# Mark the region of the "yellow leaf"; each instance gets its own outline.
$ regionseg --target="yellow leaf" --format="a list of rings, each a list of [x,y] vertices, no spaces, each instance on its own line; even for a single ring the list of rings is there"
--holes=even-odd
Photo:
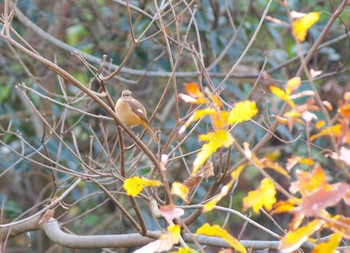
[[[187,247],[185,248],[179,248],[178,251],[173,251],[170,253],[197,253],[199,252],[191,248]]]
[[[254,116],[257,114],[258,110],[255,102],[247,100],[247,101],[240,102],[236,104],[232,110],[230,111],[228,119],[228,123],[231,124],[243,122],[249,120]]]
[[[178,196],[187,203],[188,203],[188,199],[189,189],[186,185],[184,185],[179,182],[175,182],[172,184],[171,193]]]
[[[246,166],[244,163],[243,165],[241,165],[235,170],[231,173],[231,179],[221,190],[220,194],[219,194],[204,205],[203,210],[203,212],[207,212],[212,210],[215,206],[223,197],[227,195],[228,191],[229,191],[233,184],[238,178],[240,174],[242,171]]]
[[[196,158],[193,164],[193,170],[192,174],[195,174],[197,171],[212,154],[219,148],[223,146],[228,147],[232,145],[234,141],[234,139],[228,131],[224,130],[219,130],[221,131],[213,132],[209,132],[208,134],[204,135],[200,135],[199,138],[202,141],[206,141],[209,143],[202,145],[202,150],[198,153]]]
[[[339,233],[334,233],[334,234],[330,236],[330,238],[328,242],[323,242],[317,245],[312,251],[312,253],[327,253],[336,252],[337,247],[338,247],[340,242],[342,238],[342,233],[338,232]]]
[[[301,83],[301,78],[299,77],[295,77],[293,78],[288,80],[286,86],[286,95],[288,95],[288,96],[293,92],[296,90],[297,90]]]
[[[287,102],[290,106],[294,108],[295,106],[295,104],[294,103],[286,93],[285,91],[275,86],[271,85],[270,84],[269,88],[271,92],[272,93],[278,97],[282,99]]]
[[[274,170],[284,176],[290,178],[290,177],[288,173],[285,168],[281,167],[277,162],[273,162],[267,158],[263,158],[262,160],[261,158],[261,161],[263,165],[263,167],[270,168]]]
[[[215,206],[223,197],[227,195],[228,192],[232,186],[234,182],[234,180],[230,180],[229,183],[222,187],[221,192],[215,197],[208,202],[203,206],[203,212],[208,212],[212,210]]]
[[[343,127],[339,124],[336,124],[336,125],[328,127],[322,130],[320,133],[310,136],[310,141],[312,141],[320,137],[329,135],[329,136],[333,135],[336,136],[341,132],[342,128]]]
[[[236,238],[232,236],[225,230],[221,228],[217,225],[214,225],[212,226],[207,223],[201,227],[197,229],[196,234],[198,234],[210,236],[214,236],[219,237],[227,241],[231,247],[240,252],[245,253],[247,252],[245,248]]]
[[[246,164],[242,164],[244,165],[241,165],[233,171],[232,170],[231,177],[233,180],[237,180],[240,174],[246,166]]]
[[[145,178],[140,178],[136,176],[135,177],[126,179],[124,182],[123,187],[126,191],[128,196],[136,196],[142,191],[144,187],[149,186],[161,186],[162,184],[160,181],[156,180],[149,180]]]
[[[223,106],[222,102],[221,102],[219,97],[214,95],[211,95],[210,97],[217,107],[219,107],[219,108]]]
[[[192,121],[196,121],[201,118],[207,115],[215,115],[216,113],[217,112],[213,109],[208,108],[204,109],[195,111]]]
[[[297,19],[293,22],[292,29],[292,33],[295,38],[299,41],[302,42],[305,40],[307,33],[308,29],[312,26],[318,21],[320,17],[320,13],[318,12],[313,12],[307,14],[303,17]]]
[[[266,178],[262,180],[260,185],[258,189],[254,191],[250,191],[247,196],[243,198],[243,204],[244,210],[249,209],[247,208],[252,207],[255,213],[259,213],[260,208],[265,207],[268,211],[272,209],[273,204],[277,201],[275,197],[276,191],[273,183],[270,179]]]
[[[290,111],[285,113],[284,116],[284,117],[291,118],[296,118],[301,116],[302,115],[298,112],[294,110],[292,110]]]
[[[325,120],[321,120],[317,122],[316,123],[315,125],[317,129],[319,129],[323,127],[326,123],[326,121]]]
[[[295,206],[295,201],[293,201],[289,199],[290,200],[285,201],[281,201],[277,202],[274,206],[274,208],[271,214],[281,213],[286,212],[290,212],[294,210]]]
[[[298,249],[300,245],[301,245],[314,233],[320,229],[325,222],[326,221],[320,220],[315,220],[311,222],[310,222],[305,226],[299,228],[293,231],[287,233],[284,237],[280,242],[280,251],[283,253],[287,253],[292,252]]]
[[[175,243],[173,244],[178,244],[179,242],[181,229],[179,225],[170,225],[172,226],[168,226],[167,229],[169,233],[168,235],[173,239],[171,240]]]
[[[228,118],[229,115],[227,111],[219,111],[221,112],[211,115],[210,116],[215,128],[215,130],[220,130],[224,128],[227,124]]]

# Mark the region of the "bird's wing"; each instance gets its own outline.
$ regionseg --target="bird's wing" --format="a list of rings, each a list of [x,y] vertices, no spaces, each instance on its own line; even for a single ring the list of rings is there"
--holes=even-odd
[[[142,104],[138,101],[134,99],[132,101],[128,101],[130,107],[132,111],[136,114],[143,120],[147,123],[149,123],[148,119],[147,118],[146,111]]]

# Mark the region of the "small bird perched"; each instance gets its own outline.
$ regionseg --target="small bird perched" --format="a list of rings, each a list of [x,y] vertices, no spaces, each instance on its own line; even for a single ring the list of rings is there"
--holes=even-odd
[[[119,119],[123,121],[127,126],[133,127],[141,125],[144,126],[156,143],[158,143],[158,139],[152,130],[148,121],[147,116],[146,110],[142,104],[137,100],[132,97],[132,92],[129,90],[123,90],[122,93],[115,106],[115,111]]]

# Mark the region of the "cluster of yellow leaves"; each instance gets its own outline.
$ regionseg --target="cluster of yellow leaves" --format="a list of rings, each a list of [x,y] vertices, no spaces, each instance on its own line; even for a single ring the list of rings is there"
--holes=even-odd
[[[258,111],[255,102],[247,101],[237,103],[229,112],[224,109],[219,97],[210,93],[209,89],[206,88],[204,94],[197,83],[185,83],[185,89],[187,94],[179,94],[179,97],[188,103],[207,106],[206,108],[196,110],[179,131],[181,135],[192,122],[209,115],[214,127],[214,131],[199,136],[199,139],[207,143],[203,145],[202,149],[198,154],[193,164],[192,174],[196,174],[197,170],[202,166],[209,157],[221,147],[229,147],[234,143],[234,139],[228,130],[228,126],[237,123],[247,121],[257,114]]]
[[[296,250],[316,232],[322,229],[327,228],[335,232],[328,241],[318,245],[312,252],[334,252],[332,251],[324,251],[324,249],[333,249],[337,248],[342,237],[350,238],[350,230],[349,228],[350,218],[337,215],[332,217],[325,209],[336,205],[343,199],[345,203],[350,204],[350,186],[345,183],[339,183],[329,184],[327,180],[327,176],[321,167],[317,165],[312,172],[302,171],[297,171],[297,180],[291,184],[290,191],[292,194],[299,193],[302,198],[293,197],[285,201],[280,201],[275,204],[274,209],[272,213],[277,213],[288,212],[294,215],[294,218],[290,224],[289,232],[283,237],[280,243],[280,250],[285,253],[292,252]],[[305,225],[300,226],[303,222],[305,217],[309,218]],[[310,217],[317,217],[312,221]]]
[[[246,253],[247,251],[245,247],[234,237],[227,232],[227,231],[223,229],[219,226],[218,225],[214,225],[212,226],[207,223],[197,229],[196,234],[203,235],[220,237],[221,238],[228,242],[229,245],[237,251],[239,252]]]
[[[292,33],[295,38],[299,41],[302,42],[305,40],[307,33],[308,29],[312,26],[318,21],[320,17],[320,13],[318,12],[313,12],[309,13],[300,15],[303,16],[298,18],[293,22],[292,27]]]

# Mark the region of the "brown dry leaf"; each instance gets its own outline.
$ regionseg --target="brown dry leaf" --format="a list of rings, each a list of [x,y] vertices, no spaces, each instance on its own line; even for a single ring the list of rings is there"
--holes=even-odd
[[[53,209],[48,209],[43,215],[39,221],[38,223],[39,225],[47,222],[48,221],[54,216],[55,212]]]
[[[205,165],[202,168],[204,169],[201,169],[197,172],[200,172],[200,175],[205,178],[207,183],[209,178],[214,176],[215,175],[214,172],[214,167],[212,161],[207,161]]]
[[[201,182],[203,177],[199,175],[198,174],[199,173],[194,174],[191,174],[189,178],[182,184],[186,186],[189,188],[191,188],[197,185]]]

